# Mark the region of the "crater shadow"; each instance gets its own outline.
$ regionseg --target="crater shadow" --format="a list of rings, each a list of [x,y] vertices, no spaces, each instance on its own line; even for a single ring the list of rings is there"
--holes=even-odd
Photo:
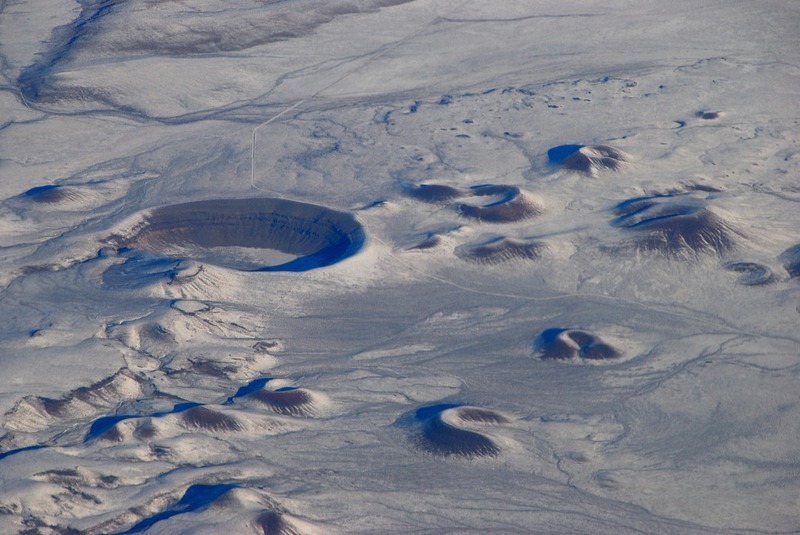
[[[696,115],[700,118],[704,120],[715,120],[720,118],[723,112],[715,111],[699,111]]]
[[[552,164],[562,164],[566,158],[567,158],[583,147],[585,145],[569,144],[553,147],[547,151],[548,159]]]
[[[771,269],[766,265],[754,262],[730,262],[725,265],[725,268],[734,272],[741,273],[736,282],[742,285],[749,286],[766,285],[775,282],[776,278]]]
[[[786,270],[791,278],[800,277],[800,244],[798,244],[789,248],[779,256],[779,260],[783,263]]]
[[[55,204],[68,201],[73,201],[81,199],[81,194],[72,188],[54,184],[31,188],[20,195],[31,202],[46,204]]]
[[[620,352],[591,333],[574,329],[552,328],[542,332],[536,341],[535,348],[543,360],[564,360],[578,358],[589,360],[602,360],[615,359],[621,356]]]
[[[618,204],[613,211],[618,216],[610,222],[612,226],[637,234],[636,245],[639,250],[652,251],[674,256],[687,256],[693,253],[706,253],[721,255],[735,246],[734,231],[728,223],[709,209],[704,200],[688,197],[653,196],[629,199]]]
[[[318,413],[324,403],[324,398],[312,390],[291,386],[276,387],[270,384],[275,379],[266,377],[253,380],[245,386],[239,388],[235,394],[227,399],[225,404],[232,404],[237,399],[246,399],[253,400],[275,413],[290,416],[312,417]]]
[[[234,484],[222,483],[215,484],[193,484],[188,487],[179,501],[171,505],[163,511],[142,519],[129,529],[119,534],[122,535],[132,534],[145,532],[151,527],[160,521],[168,519],[174,516],[202,509],[214,503],[220,499],[231,490],[238,487]]]
[[[491,197],[492,201],[481,205],[475,205],[464,202],[456,204],[456,209],[461,216],[477,219],[482,222],[497,223],[504,223],[521,221],[541,214],[541,207],[526,197],[518,187],[507,185],[490,185],[471,186],[470,192],[473,196],[482,197]]]
[[[101,438],[108,441],[117,442],[121,441],[123,437],[116,427],[118,423],[131,418],[135,418],[135,415],[125,414],[127,415],[118,415],[101,417],[93,421],[88,432],[84,438],[84,444],[96,438]]]
[[[420,435],[416,440],[416,445],[422,450],[437,456],[454,456],[468,459],[482,457],[497,457],[501,452],[501,447],[494,439],[484,434],[464,427],[479,425],[483,426],[509,423],[506,417],[494,411],[477,407],[444,404],[430,407],[423,407],[416,412],[415,419],[421,423],[422,427]]]
[[[408,250],[413,251],[421,251],[435,249],[442,245],[444,243],[444,239],[440,235],[436,234],[429,234],[426,238],[416,245],[409,248]]]
[[[129,236],[112,236],[118,247],[145,250],[173,258],[186,258],[243,271],[289,271],[300,272],[332,265],[353,255],[361,249],[366,239],[363,227],[352,214],[316,205],[276,198],[253,198],[200,201],[162,207],[152,210]]]
[[[593,176],[602,171],[620,171],[630,159],[628,155],[622,151],[606,145],[588,145],[586,146],[580,146],[570,154],[561,159],[561,163],[564,168],[587,174]],[[557,149],[556,156],[563,154],[567,150],[560,147],[573,147],[571,144],[551,149],[551,151]],[[550,150],[548,153],[550,157]]]

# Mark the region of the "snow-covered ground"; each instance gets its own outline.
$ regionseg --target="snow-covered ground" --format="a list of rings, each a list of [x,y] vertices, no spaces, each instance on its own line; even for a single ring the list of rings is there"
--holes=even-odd
[[[0,5],[0,533],[782,533],[800,530],[800,114],[800,3],[787,0],[704,2],[505,0],[131,0],[127,2],[22,0]]]

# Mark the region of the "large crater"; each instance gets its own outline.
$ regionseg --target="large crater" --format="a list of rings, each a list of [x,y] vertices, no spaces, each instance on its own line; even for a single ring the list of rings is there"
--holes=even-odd
[[[316,205],[276,198],[254,198],[199,201],[157,208],[148,213],[141,224],[137,225],[130,234],[118,238],[118,246],[144,250],[175,258],[186,258],[243,271],[305,271],[334,264],[356,253],[364,244],[365,234],[362,226],[352,214]]]

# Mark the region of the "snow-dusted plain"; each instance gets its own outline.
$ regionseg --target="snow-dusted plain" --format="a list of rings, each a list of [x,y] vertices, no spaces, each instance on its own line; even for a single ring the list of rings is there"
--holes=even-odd
[[[304,0],[4,0],[0,13],[0,533],[783,533],[800,531],[800,394],[800,3],[789,0],[672,1]]]

